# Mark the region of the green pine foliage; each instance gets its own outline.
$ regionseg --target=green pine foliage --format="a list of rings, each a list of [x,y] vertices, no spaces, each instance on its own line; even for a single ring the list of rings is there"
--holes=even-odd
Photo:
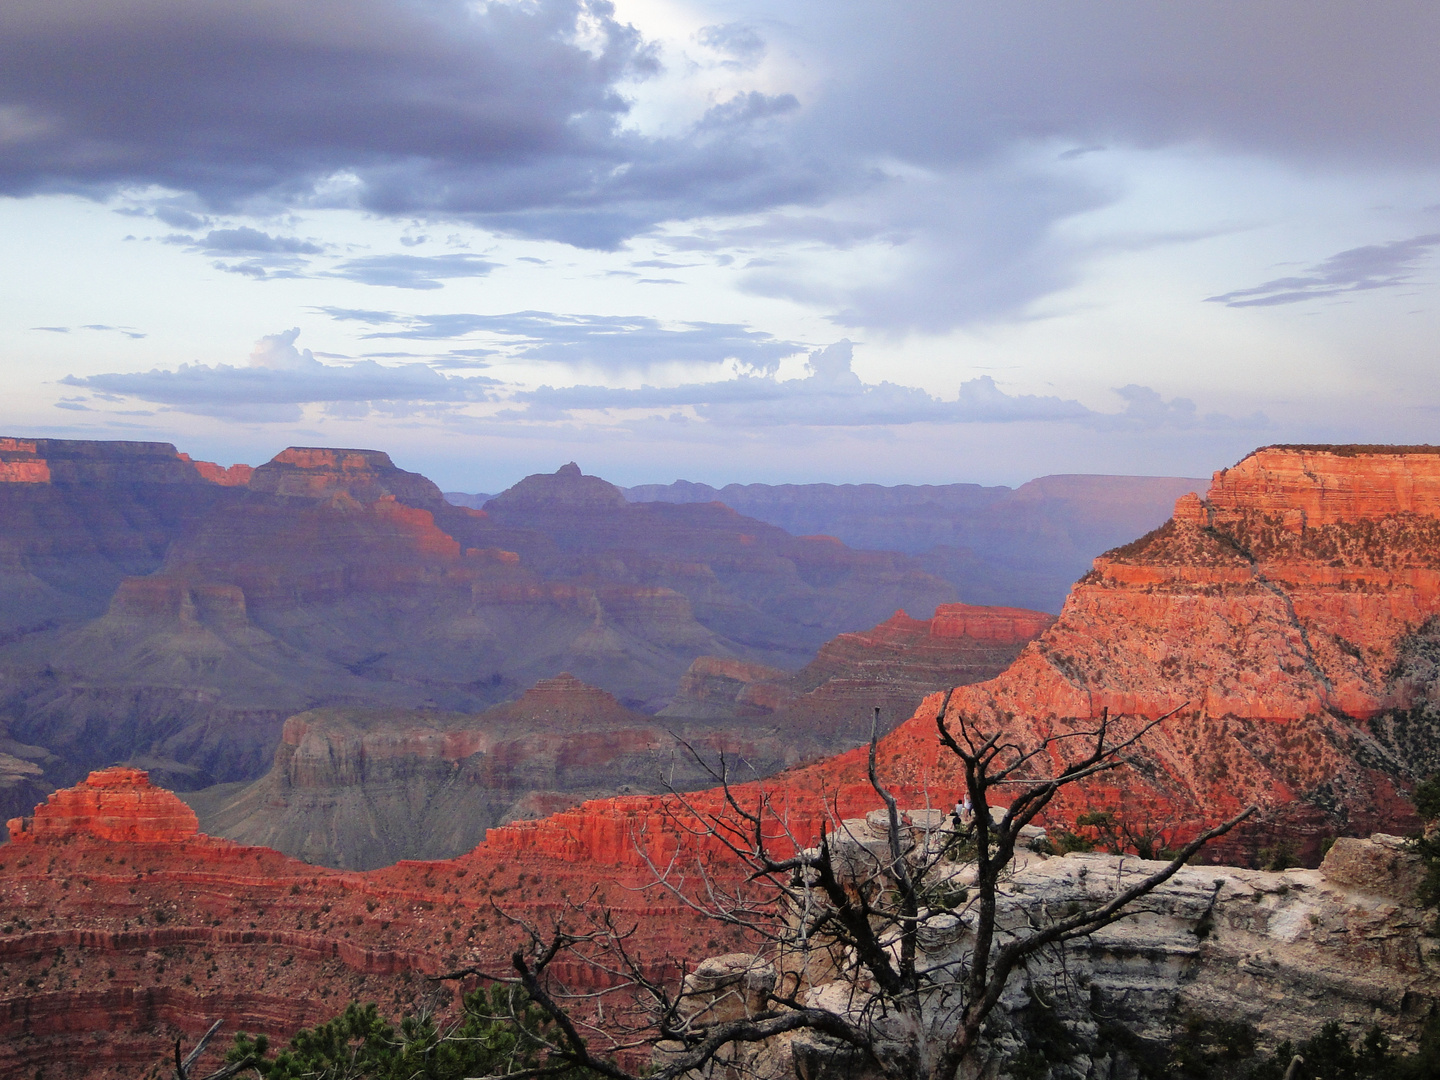
[[[1418,785],[1412,796],[1418,813],[1428,826],[1413,842],[1415,850],[1424,858],[1427,873],[1420,890],[1420,901],[1428,907],[1440,906],[1440,827],[1436,826],[1440,818],[1440,774]]]
[[[232,1062],[250,1058],[264,1080],[460,1080],[465,1077],[501,1075],[563,1063],[551,1057],[548,1040],[552,1026],[547,1017],[516,988],[496,984],[487,995],[483,990],[464,996],[464,1019],[442,1031],[431,1017],[405,1016],[397,1029],[381,1016],[375,1004],[352,1003],[337,1018],[300,1032],[272,1058],[267,1037],[239,1034],[226,1059]],[[586,1080],[595,1075],[587,1070],[572,1069],[555,1074],[562,1080]]]

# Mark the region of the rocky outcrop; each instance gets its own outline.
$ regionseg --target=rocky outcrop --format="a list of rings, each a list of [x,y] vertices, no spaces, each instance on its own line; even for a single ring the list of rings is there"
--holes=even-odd
[[[575,462],[569,462],[553,474],[532,474],[486,503],[500,511],[530,509],[547,514],[621,509],[626,506],[626,497],[620,489],[598,477],[585,475]]]
[[[1324,835],[1414,827],[1405,792],[1412,781],[1440,767],[1437,665],[1440,648],[1440,505],[1433,496],[1437,457],[1433,452],[1366,448],[1268,448],[1217,474],[1205,498],[1184,497],[1165,527],[1101,557],[1073,590],[1058,621],[997,680],[955,690],[949,712],[1030,740],[1092,724],[1104,713],[1141,720],[1179,711],[1145,738],[1143,764],[1119,780],[1076,792],[1058,811],[1071,815],[1097,802],[1134,820],[1185,832],[1253,801],[1263,806],[1268,824],[1235,841],[1234,858],[1264,841],[1266,830],[1313,853]],[[938,694],[886,742],[898,782],[929,789],[937,802],[959,790],[955,766],[934,737]],[[831,785],[855,776],[856,762],[826,764]]]
[[[826,751],[827,741],[771,723],[662,720],[621,706],[613,696],[565,674],[538,683],[517,700],[476,714],[325,708],[288,718],[271,772],[248,787],[187,795],[200,811],[206,832],[251,844],[262,844],[320,865],[364,869],[390,865],[402,859],[455,857],[476,847],[495,826],[563,811],[597,795],[685,790],[711,786],[722,753],[752,775],[767,775]]]
[[[641,926],[628,947],[655,977],[686,983],[696,1008],[744,1012],[772,988],[777,965],[750,961],[745,939],[653,887],[655,871],[634,854],[673,852],[677,822],[653,816],[657,798],[618,799],[561,814],[576,857],[558,857],[543,845],[497,841],[560,835],[532,824],[498,830],[475,851],[449,862],[408,862],[364,874],[313,867],[270,851],[172,830],[152,839],[104,840],[92,826],[123,819],[113,807],[154,802],[154,790],[136,773],[115,771],[108,808],[88,794],[61,793],[50,805],[84,805],[87,827],[32,831],[28,840],[0,848],[0,1075],[105,1078],[131,1076],[165,1060],[177,1035],[192,1041],[217,1017],[226,1018],[213,1063],[237,1028],[278,1038],[338,1013],[349,1000],[378,1000],[386,1010],[412,1009],[434,992],[423,976],[464,966],[502,969],[515,945],[514,925],[494,912],[543,922],[569,898],[609,905],[620,924]],[[1155,1047],[1185,1024],[1228,1022],[1255,1027],[1263,1049],[1284,1038],[1309,1038],[1324,1019],[1336,1018],[1357,1035],[1377,1023],[1405,1046],[1436,996],[1434,944],[1408,890],[1415,877],[1414,858],[1392,839],[1338,840],[1320,869],[1270,873],[1212,866],[1185,868],[1133,917],[1071,946],[1062,971],[1046,957],[1006,993],[994,1032],[999,1048],[1032,1042],[1038,999],[1080,1036],[1071,1051],[1103,1069]],[[1156,864],[1104,855],[1026,856],[1003,892],[1004,918],[1043,919],[1079,899],[1103,899]],[[965,912],[926,911],[925,949],[940,959],[964,947]],[[561,973],[572,987],[599,986],[604,973],[574,965]],[[840,834],[864,842],[870,819],[861,817]],[[791,825],[810,836],[821,819],[791,815]],[[803,989],[823,994],[829,978],[817,970]],[[764,1059],[781,1067],[797,1057],[784,1046]],[[801,1045],[802,1062],[826,1061]],[[780,963],[791,991],[794,964]]]
[[[47,802],[37,807],[32,817],[12,819],[7,825],[12,843],[54,842],[80,834],[108,841],[144,843],[173,843],[193,839],[199,832],[198,819],[192,810],[170,791],[152,785],[145,771],[120,767],[93,772],[80,785],[51,794]]]
[[[344,495],[361,504],[369,504],[387,496],[409,505],[434,507],[445,505],[438,487],[421,475],[398,469],[385,452],[373,450],[290,447],[254,471],[249,480],[250,490],[287,497],[322,500]]]
[[[181,453],[177,456],[183,461],[190,463],[201,477],[209,482],[228,487],[247,486],[254,471],[253,467],[246,464],[235,464],[225,468],[213,462],[193,460],[188,454]]]
[[[1319,869],[1269,873],[1226,867],[1186,867],[1136,905],[1134,915],[1034,958],[1010,981],[987,1025],[984,1046],[959,1075],[973,1077],[1163,1074],[1171,1061],[1171,1048],[1185,1033],[1230,1032],[1234,1075],[1243,1075],[1246,1038],[1262,1056],[1282,1042],[1312,1039],[1322,1024],[1333,1020],[1357,1044],[1375,1026],[1410,1050],[1440,993],[1440,943],[1426,933],[1430,917],[1415,905],[1421,861],[1395,836],[1339,840]],[[898,1047],[915,1033],[874,1006],[876,989],[850,957],[833,955],[821,938],[795,938],[774,955],[728,955],[701,962],[685,985],[698,1015],[719,1021],[764,1012],[773,986],[808,1005],[872,1024],[884,1048],[888,1037]],[[996,917],[1001,940],[1045,925],[1078,905],[1098,906],[1164,864],[1092,853],[1058,858],[1023,853],[1001,887]],[[963,899],[973,882],[973,866],[941,863],[933,893],[962,898],[920,909],[917,965],[934,975],[918,1021],[926,1044],[941,1047],[955,1029],[962,988],[941,973],[966,971],[978,924],[976,902]],[[800,1031],[731,1050],[729,1064],[741,1074],[767,1080],[876,1080],[886,1073],[815,1032]],[[870,850],[885,850],[889,833],[858,818],[836,827],[837,859],[856,854],[874,871]]]

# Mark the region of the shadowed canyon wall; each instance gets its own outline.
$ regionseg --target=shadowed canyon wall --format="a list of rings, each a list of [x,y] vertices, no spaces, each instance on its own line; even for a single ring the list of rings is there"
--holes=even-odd
[[[612,696],[567,674],[538,683],[518,699],[474,715],[333,707],[308,711],[286,720],[274,766],[248,788],[224,785],[187,795],[210,834],[273,848],[321,865],[366,869],[408,858],[449,858],[474,848],[489,828],[562,810],[599,796],[711,787],[723,764],[737,777],[758,778],[850,748],[869,739],[872,709],[879,707],[888,731],[935,689],[998,675],[1054,618],[1039,612],[942,604],[933,619],[914,620],[900,612],[868,632],[842,635],[823,646],[816,660],[795,674],[724,657],[702,657],[691,664],[676,701],[655,717],[624,708]]]

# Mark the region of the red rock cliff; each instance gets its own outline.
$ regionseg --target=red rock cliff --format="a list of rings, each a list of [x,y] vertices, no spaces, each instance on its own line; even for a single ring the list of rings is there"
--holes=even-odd
[[[38,806],[33,817],[8,821],[11,842],[24,843],[55,840],[80,834],[114,842],[173,843],[195,838],[199,832],[197,815],[172,792],[152,785],[145,771],[121,767],[92,772],[80,785],[52,793],[45,804]]]
[[[662,716],[729,717],[736,721],[763,718],[792,729],[824,732],[834,753],[869,739],[872,710],[878,706],[887,729],[910,715],[926,695],[946,686],[981,681],[1001,673],[1027,644],[1054,622],[1054,615],[1022,609],[944,603],[930,619],[913,619],[901,610],[868,631],[842,634],[822,646],[814,660],[796,673],[789,673],[721,657],[697,658],[682,681],[675,701],[663,711]]]
[[[678,958],[741,945],[738,937],[708,925],[680,904],[648,889],[646,871],[558,862],[539,852],[477,852],[450,862],[409,862],[371,873],[338,872],[195,833],[193,819],[165,818],[179,800],[149,783],[142,771],[108,769],[40,806],[22,842],[0,847],[0,1077],[115,1080],[165,1069],[176,1036],[191,1045],[215,1018],[226,1022],[199,1071],[215,1069],[237,1030],[286,1039],[296,1028],[332,1018],[351,1000],[376,1001],[394,1015],[434,1001],[434,987],[423,977],[470,964],[501,971],[519,942],[510,924],[497,916],[491,901],[532,922],[548,919],[562,895],[605,897],[620,918],[649,926],[636,955],[655,972],[672,972]],[[595,971],[562,971],[574,986],[594,985]],[[144,829],[115,828],[122,821],[147,821]]]
[[[319,499],[344,494],[362,503],[371,503],[387,494],[412,505],[446,506],[438,487],[420,474],[407,472],[396,467],[387,453],[375,450],[290,447],[254,471],[248,482],[252,490],[286,496]]]
[[[1010,725],[1026,740],[1092,723],[1101,713],[1143,719],[1182,710],[1146,738],[1143,764],[1074,795],[1058,812],[1073,814],[1087,802],[1114,806],[1132,819],[1190,830],[1254,801],[1263,807],[1271,829],[1301,840],[1329,832],[1404,827],[1413,821],[1403,791],[1437,764],[1435,618],[1440,612],[1440,455],[1427,448],[1274,448],[1264,449],[1217,475],[1205,499],[1182,497],[1173,521],[1139,541],[1105,554],[1073,589],[1058,621],[997,680],[956,690],[950,706],[987,726]],[[900,779],[947,794],[959,785],[950,757],[938,751],[934,725],[937,694],[883,748]],[[854,778],[854,762],[827,765],[832,783]]]
[[[1325,835],[1403,830],[1414,824],[1407,786],[1440,766],[1440,456],[1430,448],[1276,448],[1264,449],[1216,475],[1206,499],[1182,497],[1173,520],[1140,540],[1105,554],[1073,589],[1058,620],[998,678],[954,689],[949,716],[964,714],[986,729],[1005,728],[1025,742],[1092,726],[1103,711],[1128,726],[1180,710],[1146,737],[1136,765],[1070,792],[1053,807],[1052,821],[1071,822],[1080,811],[1101,806],[1176,840],[1255,801],[1264,821],[1227,845],[1231,857],[1247,858],[1260,844],[1282,839],[1312,854]],[[623,837],[663,829],[664,808],[652,801],[626,800],[492,832],[491,844],[535,845],[565,859],[625,858]],[[911,804],[948,805],[963,789],[953,758],[939,747],[934,720],[943,695],[933,694],[879,749],[883,776]],[[843,816],[875,805],[864,779],[864,754],[857,751],[775,778],[764,785],[788,801],[795,821],[821,796],[834,795]],[[896,618],[871,634],[913,638],[915,621]]]

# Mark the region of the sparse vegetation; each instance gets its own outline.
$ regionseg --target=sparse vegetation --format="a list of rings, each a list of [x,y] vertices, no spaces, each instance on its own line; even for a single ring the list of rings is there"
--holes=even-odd
[[[226,1060],[269,1080],[460,1080],[465,1077],[509,1075],[537,1068],[552,1039],[552,1022],[517,987],[497,986],[465,995],[460,1019],[448,1025],[439,1024],[431,1012],[404,1017],[397,1027],[385,1020],[376,1004],[351,1003],[335,1020],[298,1032],[287,1046],[272,1056],[268,1038],[238,1034]],[[562,1069],[544,1074],[559,1080],[582,1080],[595,1074],[579,1069]]]

